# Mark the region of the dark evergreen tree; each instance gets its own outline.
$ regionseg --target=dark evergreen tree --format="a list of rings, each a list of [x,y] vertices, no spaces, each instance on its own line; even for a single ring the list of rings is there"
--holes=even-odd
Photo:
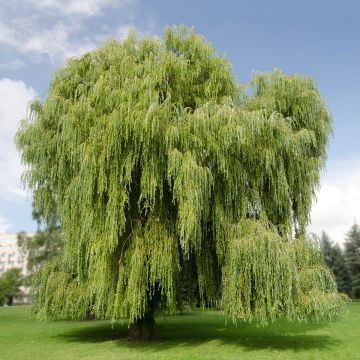
[[[360,298],[360,229],[358,224],[354,224],[348,233],[345,240],[345,254],[348,266],[351,274],[352,280],[352,295],[357,298]]]
[[[321,240],[321,244],[325,262],[326,264],[332,271],[335,276],[338,291],[350,295],[351,291],[351,277],[349,269],[347,265],[345,256],[338,244],[334,245],[327,234],[324,232],[322,232]]]

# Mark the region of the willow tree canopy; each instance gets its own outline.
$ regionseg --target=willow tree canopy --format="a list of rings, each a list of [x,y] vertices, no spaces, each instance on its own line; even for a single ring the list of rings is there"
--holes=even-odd
[[[24,179],[34,192],[36,205],[50,212],[55,200],[58,209],[66,244],[64,256],[49,263],[41,272],[36,293],[36,312],[43,317],[82,317],[91,310],[100,318],[129,318],[130,324],[144,317],[150,307],[174,311],[189,299],[190,288],[208,306],[219,306],[233,319],[255,320],[263,324],[284,315],[290,320],[330,319],[340,315],[343,299],[337,294],[333,276],[324,266],[315,243],[307,239],[306,232],[312,202],[326,155],[326,147],[331,129],[331,119],[313,79],[285,75],[279,70],[253,76],[250,92],[237,83],[229,62],[215,51],[202,37],[183,27],[166,29],[163,39],[145,38],[139,41],[132,32],[124,42],[110,41],[100,48],[70,61],[55,73],[46,100],[32,102],[30,113],[17,134],[17,144],[27,168]]]

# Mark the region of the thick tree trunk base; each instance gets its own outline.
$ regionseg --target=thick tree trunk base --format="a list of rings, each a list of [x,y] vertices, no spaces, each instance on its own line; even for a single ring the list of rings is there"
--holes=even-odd
[[[89,320],[95,320],[95,314],[93,312],[89,311],[87,313],[86,311],[85,320],[91,321]]]
[[[149,341],[154,339],[155,337],[154,325],[155,323],[153,318],[142,318],[144,319],[139,319],[134,323],[130,326],[127,337],[131,341]]]

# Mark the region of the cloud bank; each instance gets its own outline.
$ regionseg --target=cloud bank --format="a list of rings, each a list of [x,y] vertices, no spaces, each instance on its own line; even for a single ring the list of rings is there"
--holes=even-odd
[[[30,58],[31,56],[49,60],[53,64],[61,63],[67,58],[81,55],[93,49],[99,45],[99,40],[111,36],[123,36],[114,25],[111,29],[106,23],[96,26],[102,23],[97,21],[103,16],[105,12],[114,9],[121,15],[122,22],[116,25],[122,29],[135,27],[133,23],[133,8],[138,0],[62,0],[28,0],[21,2],[16,0],[4,6],[4,15],[0,17],[0,44],[17,53]],[[15,9],[16,16],[10,16]]]
[[[14,145],[14,135],[17,130],[19,121],[26,116],[28,103],[36,97],[36,93],[34,89],[28,86],[22,81],[20,81],[4,78],[0,80],[0,204],[12,202],[22,203],[26,198],[26,193],[23,189],[21,182],[21,175],[23,171],[23,167],[21,164],[20,157]],[[0,232],[4,232],[13,225],[6,219],[5,209],[1,205],[0,212]]]
[[[55,0],[28,0],[27,2],[34,6],[36,8],[42,10],[52,11],[56,11],[61,13],[65,15],[76,15],[86,17],[99,15],[104,8],[113,7],[120,7],[127,4],[132,2],[129,0],[90,0],[61,0],[63,1]]]
[[[24,197],[24,192],[21,185],[20,179],[23,169],[21,165],[20,158],[14,144],[14,136],[17,129],[19,121],[25,117],[27,111],[28,103],[37,96],[34,89],[28,86],[22,81],[13,80],[5,78],[0,80],[0,165],[1,169],[0,176],[0,199],[15,199],[19,197]]]
[[[330,237],[330,238],[341,245],[343,245],[345,236],[355,222],[360,222],[360,159],[353,159],[346,161],[339,162],[333,161],[328,164],[328,171],[322,180],[322,185],[317,195],[317,201],[314,205],[311,213],[312,223],[309,229],[319,235],[324,230]]]

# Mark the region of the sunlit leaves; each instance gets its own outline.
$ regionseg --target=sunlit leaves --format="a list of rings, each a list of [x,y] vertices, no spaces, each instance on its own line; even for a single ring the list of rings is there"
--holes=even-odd
[[[166,29],[163,40],[148,38],[137,40],[134,32],[123,42],[109,41],[104,46],[77,59],[73,59],[56,73],[44,103],[34,102],[31,114],[17,135],[17,143],[29,170],[25,179],[35,191],[37,206],[46,208],[55,197],[66,241],[65,253],[58,270],[46,269],[39,284],[37,311],[55,317],[81,315],[79,299],[71,300],[78,285],[82,306],[100,317],[129,317],[131,322],[143,316],[151,298],[156,298],[159,307],[173,310],[181,306],[183,281],[196,283],[199,298],[206,304],[221,306],[233,318],[257,319],[263,323],[283,315],[301,320],[301,297],[307,296],[309,305],[305,313],[318,318],[316,305],[323,312],[326,296],[319,305],[310,296],[311,291],[327,292],[321,281],[328,281],[328,273],[319,266],[314,274],[316,289],[301,285],[300,274],[308,283],[307,261],[299,267],[297,259],[307,252],[310,245],[298,248],[293,239],[305,233],[312,200],[326,156],[326,146],[331,127],[331,119],[312,79],[285,75],[278,70],[271,73],[254,75],[252,97],[236,83],[230,64],[199,36],[183,27]],[[47,291],[57,286],[52,295]]]

